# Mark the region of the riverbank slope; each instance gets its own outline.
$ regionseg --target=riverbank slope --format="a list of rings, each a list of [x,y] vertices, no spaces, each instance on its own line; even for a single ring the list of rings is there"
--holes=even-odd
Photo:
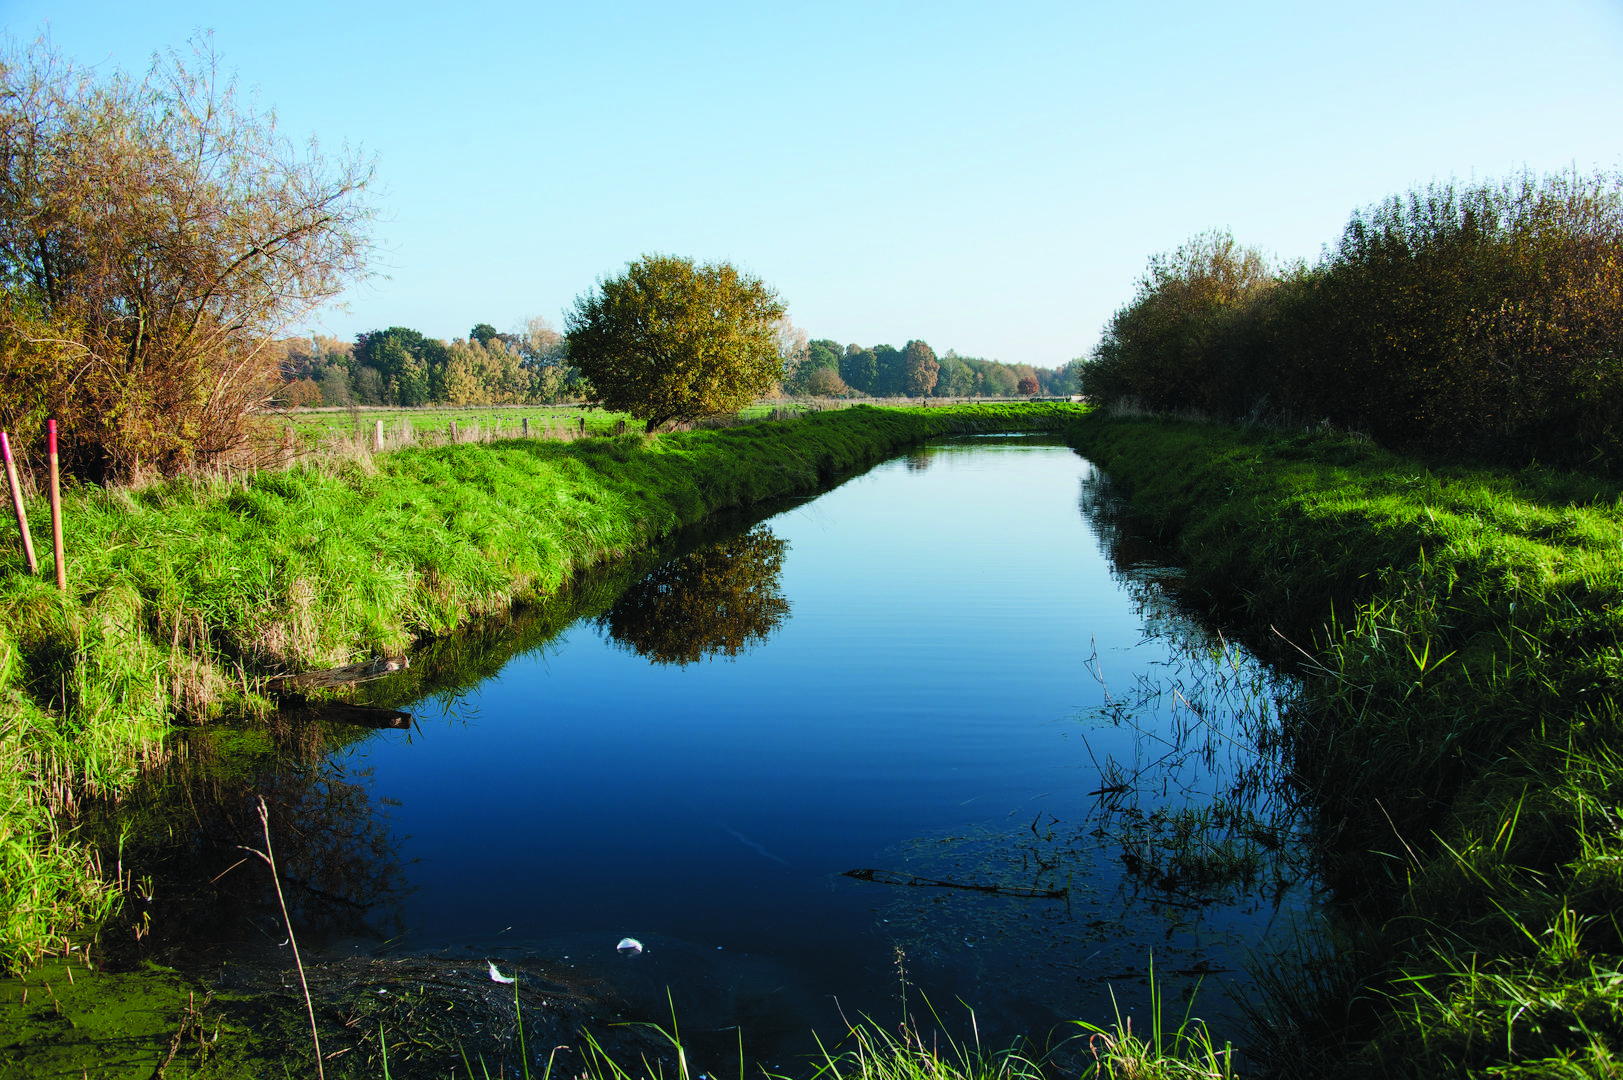
[[[1128,490],[1139,519],[1182,554],[1193,588],[1303,661],[1306,678],[1281,720],[1301,797],[1313,808],[1339,931],[1306,965],[1280,967],[1259,1035],[1264,1059],[1281,1074],[1306,1076],[1607,1075],[1623,1045],[1623,757],[1618,697],[1623,669],[1623,485],[1532,468],[1512,473],[1398,457],[1342,435],[1292,434],[1090,414],[1069,429],[1072,443]]]

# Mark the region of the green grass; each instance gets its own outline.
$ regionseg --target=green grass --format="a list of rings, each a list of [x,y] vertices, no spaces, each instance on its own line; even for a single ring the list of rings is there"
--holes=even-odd
[[[1255,642],[1298,660],[1306,678],[1283,716],[1295,781],[1312,802],[1337,931],[1312,960],[1280,970],[1261,1024],[1265,1055],[1277,1070],[1294,1075],[1607,1074],[1623,1042],[1623,753],[1617,693],[1623,674],[1623,489],[1615,483],[1533,469],[1513,473],[1405,459],[1342,436],[1239,431],[1195,424],[1088,417],[1073,428],[1072,441],[1127,488],[1148,527],[1176,543],[1188,562],[1190,582],[1251,628]]]
[[[627,414],[569,404],[466,407],[450,406],[426,406],[418,408],[378,407],[295,409],[274,422],[293,431],[295,449],[302,455],[318,454],[351,444],[370,445],[378,421],[383,423],[385,449],[414,445],[439,445],[450,442],[450,425],[456,424],[458,442],[483,442],[521,437],[527,419],[531,438],[548,439],[613,436],[620,433],[621,423],[630,432],[642,432],[643,422]],[[764,421],[807,411],[803,402],[754,404],[731,416],[713,419],[696,426],[716,426]]]
[[[460,438],[472,441],[521,435],[523,421],[528,418],[532,437],[560,436],[565,428],[577,428],[584,417],[589,435],[600,436],[615,434],[619,421],[626,421],[629,429],[641,431],[641,423],[625,414],[583,408],[577,405],[476,407],[430,406],[419,408],[372,407],[307,409],[293,410],[281,422],[292,426],[304,450],[317,450],[338,439],[353,437],[369,438],[377,421],[383,421],[387,443],[397,446],[406,433],[419,440],[436,442],[447,438],[450,423],[457,424]]]

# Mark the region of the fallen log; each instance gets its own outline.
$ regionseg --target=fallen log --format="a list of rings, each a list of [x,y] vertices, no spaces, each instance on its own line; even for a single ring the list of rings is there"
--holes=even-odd
[[[407,669],[409,665],[409,658],[401,656],[377,658],[371,661],[343,666],[336,668],[285,676],[276,676],[267,680],[266,687],[272,692],[283,692],[291,690],[339,688],[377,679]]]

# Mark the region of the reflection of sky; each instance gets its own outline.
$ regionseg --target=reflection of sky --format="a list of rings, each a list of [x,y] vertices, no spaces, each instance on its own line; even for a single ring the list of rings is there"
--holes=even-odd
[[[883,889],[831,877],[854,867],[878,866],[921,837],[968,830],[1004,831],[1042,811],[1078,824],[1098,783],[1093,757],[1142,758],[1133,735],[1082,723],[1104,694],[1086,667],[1095,650],[1108,679],[1164,658],[1161,644],[1143,641],[1141,623],[1076,506],[1087,463],[1066,449],[986,440],[986,450],[935,452],[924,470],[894,460],[770,521],[772,531],[790,544],[781,583],[792,611],[772,640],[736,660],[661,667],[613,646],[579,623],[542,656],[521,657],[471,696],[456,723],[424,713],[418,734],[382,735],[359,750],[376,769],[376,793],[401,800],[396,816],[421,891],[412,921],[425,939],[499,932],[538,936],[586,930],[665,935],[730,949],[795,954],[828,967],[883,948],[869,936]]]

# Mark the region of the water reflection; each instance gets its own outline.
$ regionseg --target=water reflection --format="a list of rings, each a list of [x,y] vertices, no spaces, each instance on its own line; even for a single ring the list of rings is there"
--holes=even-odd
[[[1105,694],[1091,715],[1096,722],[1137,733],[1130,761],[1102,753],[1093,828],[1119,846],[1122,866],[1142,888],[1195,906],[1267,904],[1277,908],[1294,888],[1311,888],[1315,880],[1306,801],[1292,781],[1280,720],[1296,687],[1288,672],[1229,642],[1215,626],[1190,607],[1188,594],[1176,589],[1180,574],[1102,471],[1084,477],[1079,501],[1117,580],[1131,599],[1148,633],[1165,639],[1170,652],[1167,663],[1136,673],[1113,693],[1096,651],[1087,666]]]
[[[1086,805],[1068,812],[1045,795],[995,821],[922,834],[889,850],[885,881],[921,877],[992,885],[994,895],[955,894],[936,889],[892,888],[884,897],[878,926],[909,958],[916,972],[933,975],[968,1000],[1010,983],[1064,1015],[1090,1015],[1106,987],[1127,1008],[1153,963],[1166,991],[1190,999],[1200,989],[1202,1016],[1234,1018],[1238,999],[1249,993],[1248,958],[1272,933],[1290,933],[1311,904],[1317,883],[1305,804],[1290,781],[1278,720],[1294,689],[1291,678],[1232,642],[1176,589],[1181,576],[1101,471],[1089,468],[1081,479],[1078,504],[1140,629],[1137,646],[1089,647],[1080,666],[1097,686],[1097,703],[1074,713],[1092,766]]]
[[[684,666],[716,655],[734,659],[755,645],[766,641],[789,615],[791,605],[781,590],[781,575],[788,545],[761,524],[743,534],[666,562],[626,590],[595,624],[620,646],[655,663]]]
[[[265,800],[283,891],[296,926],[320,936],[392,934],[401,928],[400,905],[409,892],[401,845],[390,818],[391,800],[374,796],[369,768],[344,768],[336,755],[345,746],[371,735],[370,725],[399,722],[384,710],[362,710],[363,726],[328,719],[319,708],[272,715],[263,725],[195,730],[175,735],[167,749],[169,762],[117,802],[90,806],[82,828],[100,841],[104,863],[124,879],[131,899],[102,940],[115,964],[141,956],[196,965],[222,949],[275,945],[286,938],[274,885],[263,862],[243,850],[265,846],[257,800]]]

